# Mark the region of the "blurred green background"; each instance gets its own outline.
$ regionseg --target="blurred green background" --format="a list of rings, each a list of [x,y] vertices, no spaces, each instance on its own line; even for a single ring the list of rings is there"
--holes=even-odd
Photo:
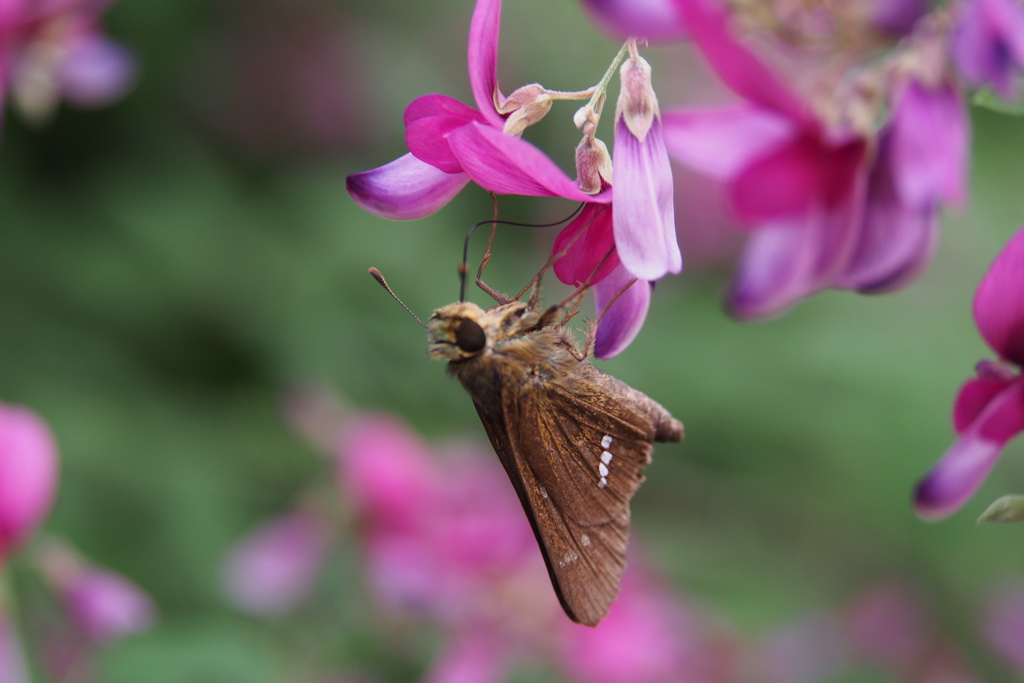
[[[467,226],[490,216],[490,199],[473,186],[431,218],[402,224],[377,218],[358,209],[345,192],[344,177],[404,154],[402,110],[417,95],[439,91],[471,102],[463,57],[472,2],[151,0],[116,3],[104,21],[111,35],[137,51],[140,81],[121,103],[94,112],[64,108],[46,128],[32,129],[9,111],[0,147],[0,399],[36,409],[56,431],[62,455],[60,498],[47,527],[69,538],[90,558],[126,574],[152,593],[163,612],[159,629],[116,645],[100,661],[103,682],[265,682],[296,678],[305,670],[365,671],[384,681],[415,681],[431,655],[430,636],[396,655],[375,636],[353,548],[335,554],[318,587],[329,597],[279,621],[263,622],[234,613],[217,591],[218,564],[233,541],[261,520],[286,509],[310,482],[330,476],[328,466],[286,425],[279,408],[282,389],[304,381],[328,385],[358,408],[395,412],[429,438],[485,437],[469,400],[438,363],[425,358],[424,333],[365,273],[377,265],[411,308],[422,315],[457,298],[456,268]],[[992,258],[1024,219],[1024,129],[1016,119],[976,109],[971,202],[962,213],[947,215],[935,264],[910,289],[880,298],[828,292],[765,324],[739,324],[724,316],[720,302],[729,274],[718,255],[692,258],[685,274],[659,282],[645,330],[625,353],[601,366],[667,406],[687,427],[684,444],[660,446],[634,507],[634,533],[675,586],[752,634],[815,610],[839,605],[879,579],[903,578],[922,590],[939,621],[987,681],[1012,681],[982,643],[976,627],[992,586],[1024,569],[1024,530],[1014,526],[975,527],[976,515],[1001,494],[1024,491],[1024,439],[1011,445],[990,479],[961,513],[937,525],[919,522],[910,508],[910,488],[951,443],[950,402],[976,361],[989,355],[969,315],[974,288]],[[536,80],[551,88],[578,89],[596,81],[617,48],[588,25],[575,3],[520,0],[505,7],[499,69],[505,89]],[[487,279],[499,289],[516,290],[537,272],[553,234],[507,228],[498,235]],[[529,137],[569,169],[576,140],[571,103],[557,108]],[[572,211],[567,203],[510,198],[501,202],[503,219],[542,221]],[[678,51],[650,50],[651,60],[675,93],[688,87]],[[683,230],[688,226],[684,191],[677,212]]]

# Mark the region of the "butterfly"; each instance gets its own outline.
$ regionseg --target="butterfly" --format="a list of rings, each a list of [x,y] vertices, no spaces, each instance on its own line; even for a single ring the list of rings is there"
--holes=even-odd
[[[448,360],[447,370],[470,394],[488,437],[514,487],[538,540],[555,592],[569,619],[593,627],[606,615],[617,594],[626,563],[630,515],[629,502],[644,479],[643,468],[650,462],[654,442],[680,442],[684,427],[662,405],[586,361],[591,342],[582,350],[569,330],[563,304],[541,309],[535,291],[528,302],[498,298],[498,304],[485,310],[472,302],[460,301],[435,310],[428,320],[428,357]]]

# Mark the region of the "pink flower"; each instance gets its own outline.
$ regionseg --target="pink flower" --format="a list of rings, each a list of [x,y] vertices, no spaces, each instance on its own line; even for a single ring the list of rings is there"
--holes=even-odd
[[[952,514],[970,498],[985,479],[1006,443],[1024,430],[1024,379],[1019,371],[1024,362],[1024,228],[1011,239],[995,260],[980,284],[974,300],[974,318],[983,338],[998,355],[1001,362],[984,361],[978,365],[978,376],[963,385],[956,399],[952,421],[959,437],[934,468],[919,482],[915,494],[915,507],[920,516],[927,519],[938,519]]]
[[[119,574],[92,565],[79,556],[71,547],[49,538],[39,553],[38,564],[57,594],[75,625],[94,643],[106,643],[149,629],[156,619],[156,608],[150,597],[135,584]]]
[[[1005,662],[1017,672],[1024,674],[1024,584],[1018,581],[1001,586],[994,590],[984,612],[981,629],[989,647]]]
[[[1016,82],[1024,63],[1024,7],[1014,0],[969,0],[958,5],[957,22],[951,35],[950,50],[965,80],[973,87],[989,85],[1003,98],[1010,99],[1014,97],[1017,89]]]
[[[621,592],[608,615],[596,629],[568,623],[564,626],[558,654],[560,666],[570,680],[586,683],[658,683],[673,681],[683,683],[713,680],[710,673],[709,643],[701,632],[697,614],[684,604],[634,558],[624,576]]]
[[[56,446],[50,430],[36,415],[27,409],[0,403],[0,568],[11,553],[30,536],[49,512],[56,489],[58,464]]]
[[[102,35],[98,25],[99,18],[109,2],[84,0],[49,0],[42,2],[27,0],[8,0],[0,10],[0,102],[5,91],[10,91],[15,102],[30,119],[43,120],[50,116],[61,98],[82,106],[95,106],[105,104],[120,96],[131,83],[135,74],[135,61],[126,49]]]
[[[251,532],[232,549],[225,560],[222,571],[222,587],[229,600],[238,608],[251,614],[263,616],[276,616],[291,610],[308,595],[324,558],[327,542],[327,534],[322,520],[312,511],[298,509],[268,522]]]
[[[519,135],[532,116],[541,115],[551,103],[528,86],[519,92],[540,95],[540,100],[522,101],[504,98],[498,90],[496,76],[501,0],[478,0],[473,15],[469,37],[468,62],[470,80],[477,109],[473,109],[450,97],[438,94],[421,96],[409,104],[405,112],[406,142],[411,152],[379,168],[349,176],[346,182],[349,193],[358,204],[368,211],[387,218],[406,220],[427,216],[445,206],[470,180],[450,145],[451,134],[470,124],[482,125],[500,134],[508,133]]]
[[[6,613],[0,608],[0,683],[29,683],[30,680],[25,662],[20,640],[13,624]]]
[[[678,40],[686,36],[677,5],[673,0],[582,0],[581,4],[592,21],[606,33],[619,40],[623,40],[632,37],[655,43]]]
[[[684,162],[722,180],[735,213],[753,228],[729,299],[734,314],[747,319],[776,314],[802,298],[830,285],[847,265],[857,241],[865,184],[867,140],[843,128],[826,127],[811,109],[734,37],[725,11],[700,0],[682,3],[684,18],[696,45],[722,80],[748,102],[741,105],[702,110],[674,110],[664,115],[664,136],[669,151]]]

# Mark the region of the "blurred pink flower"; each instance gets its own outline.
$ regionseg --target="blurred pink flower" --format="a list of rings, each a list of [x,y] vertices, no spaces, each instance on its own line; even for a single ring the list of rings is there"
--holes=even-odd
[[[826,613],[815,613],[771,631],[760,639],[755,647],[756,668],[761,672],[761,679],[770,683],[817,683],[830,680],[849,669],[849,663],[845,641],[840,622],[834,615]]]
[[[978,376],[962,385],[955,402],[953,420],[959,438],[934,467],[918,484],[915,494],[915,506],[918,514],[925,519],[938,519],[954,513],[971,497],[987,476],[1006,443],[1024,430],[1024,380],[1019,370],[1024,364],[1024,229],[1021,229],[998,255],[979,285],[974,301],[974,317],[979,330],[987,343],[998,355],[1001,362],[984,361],[977,366]]]
[[[156,607],[150,597],[138,586],[121,575],[90,564],[82,558],[69,546],[53,539],[48,539],[38,555],[38,564],[60,599],[72,621],[92,643],[106,643],[150,629],[156,619]]]
[[[327,530],[324,522],[314,512],[300,508],[265,523],[248,534],[231,549],[222,567],[221,583],[223,592],[236,607],[248,613],[261,616],[276,616],[291,610],[307,597],[321,567],[327,547]]]
[[[9,555],[32,534],[50,510],[57,484],[58,460],[55,441],[47,425],[28,409],[0,403],[0,570]]]
[[[120,96],[131,83],[135,74],[135,61],[126,49],[105,37],[99,26],[99,19],[110,0],[6,0],[0,10],[0,103],[7,91],[26,116],[35,121],[42,121],[50,116],[61,98],[82,106],[95,106],[105,104]]]
[[[623,40],[632,37],[655,43],[679,40],[686,36],[676,0],[581,0],[581,4],[592,21],[607,34],[619,40]]]
[[[984,611],[981,626],[982,633],[988,645],[1002,660],[1019,674],[1024,674],[1024,582],[1016,581],[1011,583],[1007,583],[993,590]]]
[[[20,640],[13,625],[5,612],[0,608],[0,683],[29,683],[29,678],[22,651]]]
[[[886,581],[871,587],[841,611],[851,657],[860,662],[866,662],[893,672],[906,674],[914,669],[918,662],[925,658],[931,636],[930,617],[921,598],[910,585],[896,581]]]
[[[682,2],[684,19],[697,46],[718,76],[748,103],[721,108],[672,110],[664,114],[664,136],[669,151],[683,162],[724,181],[733,211],[753,228],[730,295],[730,307],[739,318],[771,316],[832,283],[848,263],[856,243],[865,186],[867,140],[849,130],[825,126],[814,111],[734,36],[726,11],[703,0]]]
[[[967,83],[972,87],[989,86],[1003,98],[1012,99],[1017,91],[1017,82],[1024,66],[1024,7],[1015,0],[969,0],[957,4],[956,22],[951,36],[950,49],[960,71]]]
[[[561,669],[570,680],[586,683],[705,683],[713,680],[711,655],[708,639],[701,631],[697,614],[656,580],[635,556],[624,576],[620,594],[607,616],[596,629],[567,623],[563,626],[558,655]]]

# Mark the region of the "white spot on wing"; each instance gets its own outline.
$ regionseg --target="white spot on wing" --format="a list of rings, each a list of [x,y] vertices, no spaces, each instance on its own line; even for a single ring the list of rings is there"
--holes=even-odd
[[[602,452],[601,457],[601,462],[606,465],[610,463],[614,455],[607,450]]]
[[[613,439],[610,435],[604,435],[601,442],[601,447],[604,449],[608,449],[611,444]]]
[[[602,478],[607,477],[609,470],[607,466],[603,462],[599,464],[598,471]]]
[[[578,560],[579,558],[578,554],[574,551],[570,551],[564,555],[562,559],[559,563],[559,567],[564,567]]]
[[[590,544],[590,539],[588,535],[586,534],[582,534],[581,539],[581,543],[584,547],[588,547]]]
[[[607,485],[607,480],[605,477],[601,477],[601,478],[598,485],[600,488],[605,488]]]

